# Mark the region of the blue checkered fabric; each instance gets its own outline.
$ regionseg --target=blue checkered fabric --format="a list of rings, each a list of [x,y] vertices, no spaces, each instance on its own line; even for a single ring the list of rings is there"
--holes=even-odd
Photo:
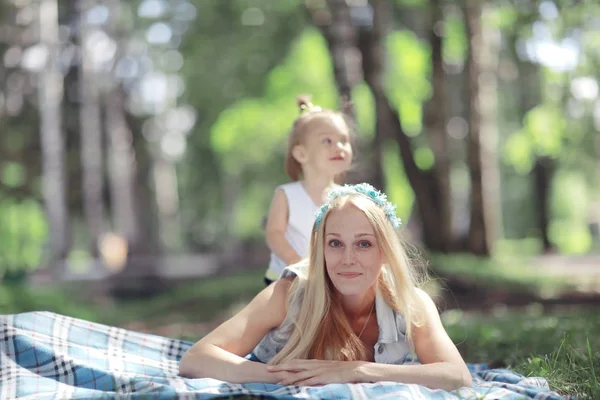
[[[550,400],[564,398],[549,390],[546,380],[539,378],[527,378],[512,371],[499,369],[487,370],[484,364],[469,364],[474,380],[474,387],[452,392],[428,389],[419,385],[384,382],[368,384],[332,384],[320,387],[299,387],[257,383],[245,384],[233,384],[212,379],[191,379],[178,376],[178,361],[192,343],[113,327],[47,312],[31,312],[0,317],[0,399],[95,399],[99,398],[154,399],[203,399],[245,397],[288,399],[312,398],[333,399],[481,399],[523,399]]]

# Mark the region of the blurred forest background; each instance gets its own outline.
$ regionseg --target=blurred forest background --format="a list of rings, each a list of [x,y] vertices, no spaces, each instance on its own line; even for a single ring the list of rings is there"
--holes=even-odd
[[[275,186],[288,181],[282,168],[286,137],[297,114],[295,95],[311,92],[315,104],[345,111],[355,123],[357,157],[349,181],[367,181],[386,191],[406,223],[406,236],[419,247],[435,278],[429,289],[438,298],[448,330],[468,361],[497,361],[526,373],[547,376],[555,389],[584,397],[599,393],[600,351],[598,308],[600,296],[600,3],[590,0],[493,0],[4,0],[0,6],[0,312],[6,314],[43,309],[114,325],[194,340],[236,310],[261,289],[268,256],[262,225]]]

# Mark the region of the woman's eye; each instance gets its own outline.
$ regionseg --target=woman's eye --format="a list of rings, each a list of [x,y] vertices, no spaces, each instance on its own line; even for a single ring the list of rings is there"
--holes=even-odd
[[[332,142],[333,141],[329,138],[326,138],[322,140],[322,143],[325,144],[331,144]]]
[[[341,246],[341,242],[338,240],[332,240],[329,242],[329,246],[332,247],[339,247]]]
[[[361,248],[367,248],[371,247],[371,243],[368,241],[362,241],[358,242],[358,247]]]

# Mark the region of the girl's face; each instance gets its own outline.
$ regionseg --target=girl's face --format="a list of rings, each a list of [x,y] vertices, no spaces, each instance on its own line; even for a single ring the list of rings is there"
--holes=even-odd
[[[326,270],[336,290],[341,294],[347,296],[361,295],[365,293],[376,283],[382,267],[382,253],[375,235],[374,231],[365,214],[351,203],[347,202],[342,208],[332,210],[327,219],[324,234],[324,253]]]
[[[347,125],[342,117],[334,114],[329,115],[318,116],[307,125],[307,131],[302,144],[298,146],[296,157],[300,163],[304,168],[311,168],[318,172],[332,176],[336,176],[349,170],[352,159],[352,149]]]

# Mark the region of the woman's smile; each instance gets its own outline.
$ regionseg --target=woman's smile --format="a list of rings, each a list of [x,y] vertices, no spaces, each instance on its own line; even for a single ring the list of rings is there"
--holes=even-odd
[[[336,274],[347,279],[353,279],[358,277],[362,275],[362,273],[354,272],[340,272]]]

